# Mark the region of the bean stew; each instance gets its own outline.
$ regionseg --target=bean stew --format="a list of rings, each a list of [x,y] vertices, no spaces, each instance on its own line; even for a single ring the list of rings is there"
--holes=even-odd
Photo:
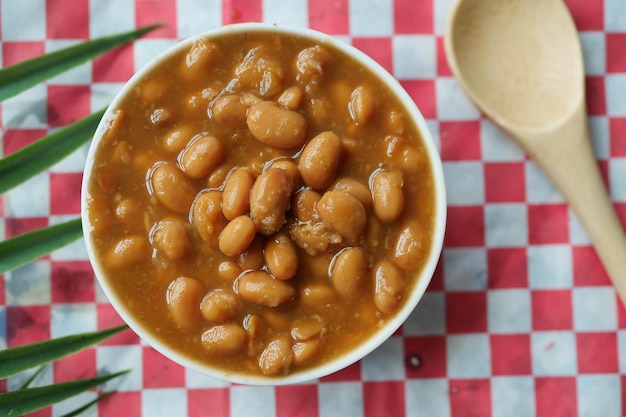
[[[140,79],[112,111],[96,153],[87,189],[88,236],[107,283],[131,315],[164,344],[197,362],[206,363],[230,373],[273,377],[296,373],[343,355],[369,338],[400,310],[430,254],[435,226],[436,204],[433,168],[419,131],[396,96],[377,76],[330,44],[292,35],[258,32],[198,38],[188,49],[166,59]]]

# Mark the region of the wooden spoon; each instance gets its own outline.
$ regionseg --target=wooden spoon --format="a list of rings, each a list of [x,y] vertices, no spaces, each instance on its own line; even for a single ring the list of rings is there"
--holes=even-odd
[[[585,103],[584,66],[577,30],[567,8],[562,0],[459,0],[453,8],[445,33],[445,50],[452,72],[473,101],[492,121],[516,140],[551,179],[572,207],[588,234],[623,303],[626,304],[626,238],[622,227],[615,213],[597,164],[589,136]]]

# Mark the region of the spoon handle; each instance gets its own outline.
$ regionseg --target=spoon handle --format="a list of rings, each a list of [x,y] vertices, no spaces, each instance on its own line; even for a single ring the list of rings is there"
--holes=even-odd
[[[585,111],[582,105],[574,116],[557,128],[548,133],[534,134],[525,134],[524,142],[530,155],[542,168],[565,197],[583,225],[623,304],[626,305],[626,234],[615,212],[604,182],[600,173],[591,144]]]

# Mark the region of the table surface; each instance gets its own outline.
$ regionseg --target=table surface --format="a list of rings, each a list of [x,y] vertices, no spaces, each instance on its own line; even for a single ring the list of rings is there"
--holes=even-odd
[[[614,417],[626,414],[626,315],[580,223],[559,194],[534,163],[470,103],[451,74],[444,55],[442,33],[453,0],[6,0],[0,2],[0,65],[4,66],[84,40],[159,22],[167,25],[126,48],[49,81],[1,104],[0,152],[7,155],[54,129],[103,107],[136,70],[158,53],[183,38],[230,22],[265,21],[319,29],[356,46],[379,62],[397,78],[418,104],[432,131],[441,154],[447,185],[449,222],[439,268],[422,302],[397,334],[357,364],[319,381],[283,387],[254,387],[229,384],[193,373],[167,360],[128,331],[99,346],[53,364],[37,381],[42,384],[95,375],[96,371],[133,370],[122,381],[104,387],[120,391],[86,413],[93,416],[369,416],[494,416],[567,416]],[[111,326],[122,322],[96,285],[82,241],[0,277],[0,348]],[[579,30],[585,58],[587,103],[595,152],[620,218],[626,223],[626,2],[620,0],[566,0]],[[87,148],[82,148],[67,159],[0,199],[0,236],[5,238],[79,214],[79,188]],[[62,415],[77,405],[69,401],[37,413],[38,417]],[[0,391],[16,388],[25,379],[23,375],[0,382]],[[82,402],[93,398],[95,391],[79,396]]]

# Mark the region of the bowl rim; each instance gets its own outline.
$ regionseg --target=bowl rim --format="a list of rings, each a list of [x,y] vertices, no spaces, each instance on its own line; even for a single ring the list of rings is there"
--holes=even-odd
[[[81,189],[81,216],[85,243],[89,260],[101,289],[118,314],[138,336],[159,352],[174,362],[199,373],[232,383],[248,385],[282,385],[312,381],[339,371],[359,361],[389,339],[407,319],[422,298],[433,276],[442,251],[446,224],[446,196],[442,162],[432,134],[422,114],[408,93],[392,75],[372,58],[344,41],[313,29],[291,26],[282,24],[249,22],[226,25],[199,33],[187,38],[164,50],[135,72],[117,93],[105,112],[96,130],[87,154]],[[182,50],[190,47],[197,40],[244,32],[269,32],[298,36],[322,44],[326,44],[360,62],[391,88],[415,123],[429,158],[435,185],[435,218],[430,252],[427,260],[401,309],[381,328],[353,349],[320,365],[283,376],[272,377],[227,371],[193,359],[178,352],[160,340],[139,322],[133,316],[108,285],[100,263],[96,258],[91,236],[92,227],[89,219],[87,206],[90,196],[88,189],[96,151],[114,116],[114,112],[120,102],[143,76],[160,63]]]

